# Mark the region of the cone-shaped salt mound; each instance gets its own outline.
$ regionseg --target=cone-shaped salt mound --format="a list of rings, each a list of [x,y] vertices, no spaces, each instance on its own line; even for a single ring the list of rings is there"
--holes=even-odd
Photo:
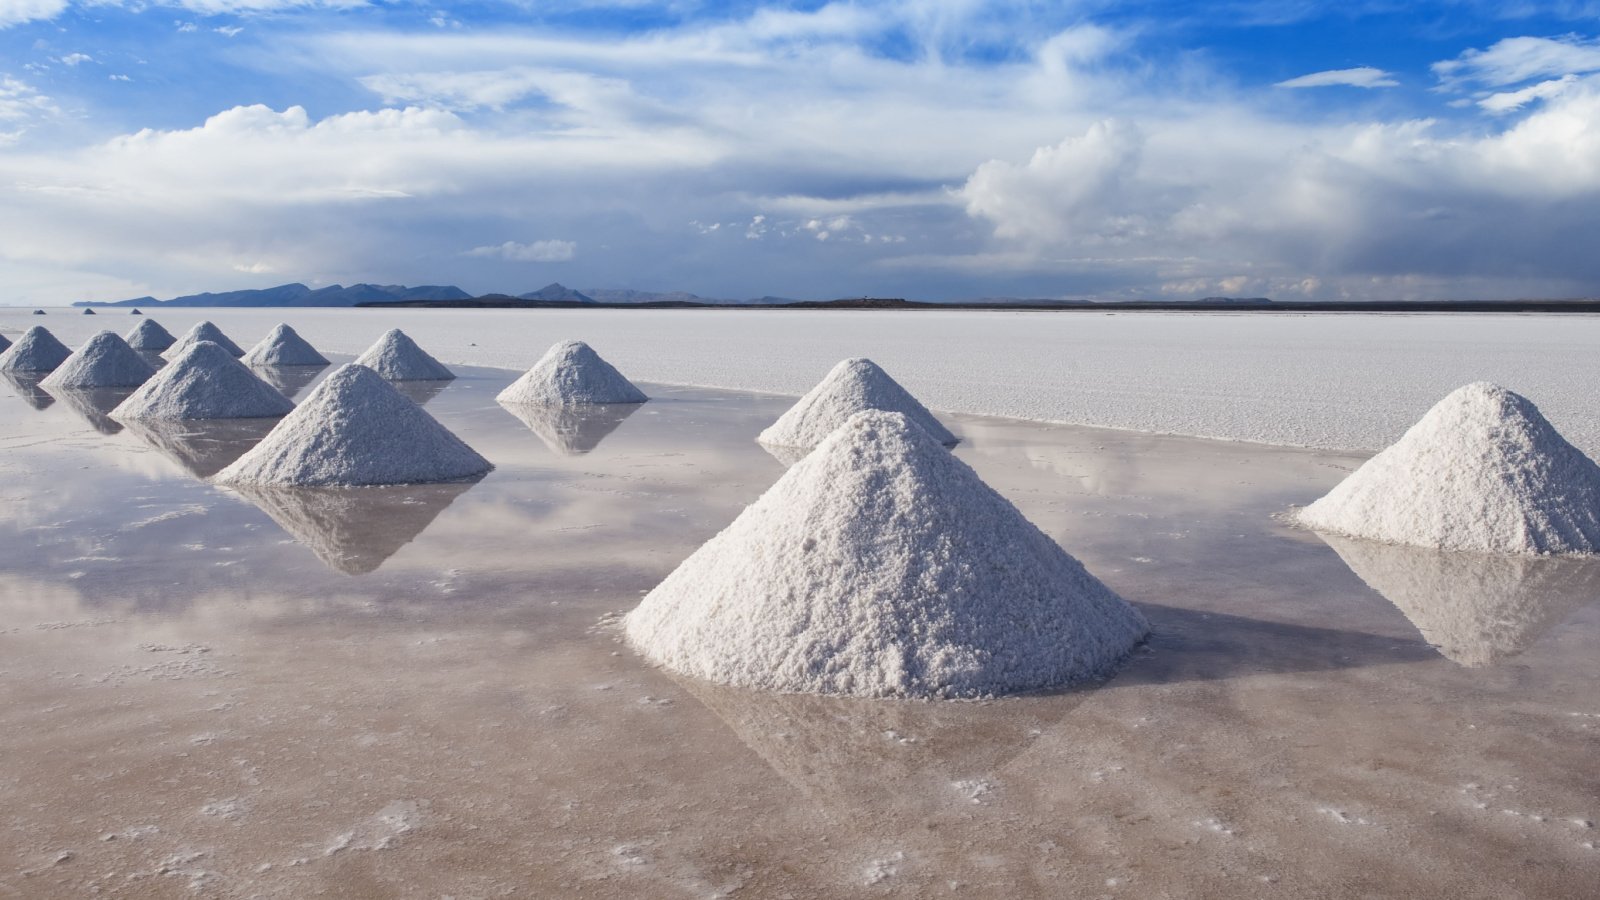
[[[975,697],[1053,687],[1106,676],[1148,630],[1146,620],[904,414],[870,411],[857,414],[655,588],[625,620],[627,637],[645,656],[673,670],[721,683],[783,691],[907,697]]]
[[[113,412],[113,417],[124,420],[152,418],[169,419],[260,418],[286,415],[295,406],[277,390],[260,379],[223,347],[208,341],[202,341],[189,347],[147,381]]]
[[[214,481],[225,484],[329,486],[356,486],[442,482],[473,478],[489,472],[491,464],[369,368],[354,364],[341,367],[326,379],[259,444],[217,475]]]
[[[878,410],[902,413],[942,444],[951,445],[958,441],[926,408],[882,369],[869,359],[854,358],[842,361],[831,370],[826,377],[771,426],[761,433],[756,440],[765,445],[802,448],[815,447],[855,414],[865,410]]]
[[[165,353],[166,358],[170,360],[175,359],[192,345],[203,341],[217,344],[235,358],[242,357],[245,353],[215,325],[209,321],[202,321],[194,326],[173,344]]]
[[[137,308],[133,308],[130,314],[136,316],[141,316],[143,315],[142,311]]]
[[[71,355],[71,351],[47,330],[39,326],[32,326],[12,346],[0,354],[0,370],[19,372],[50,372],[57,368]]]
[[[1558,434],[1530,401],[1497,385],[1479,382],[1462,387],[1441,400],[1396,443],[1370,459],[1325,496],[1297,513],[1298,522],[1312,529],[1385,542],[1490,553],[1589,553],[1600,551],[1600,468]]]
[[[66,388],[132,387],[142,384],[155,374],[155,369],[119,336],[109,331],[102,331],[91,338],[40,383],[45,389]]]
[[[370,369],[387,380],[446,380],[456,378],[452,372],[423,350],[410,338],[398,329],[391,329],[357,359],[356,364]]]
[[[82,314],[85,315],[94,315],[96,314],[93,309],[85,308]]]
[[[170,348],[177,341],[166,329],[153,319],[144,319],[128,332],[125,339],[131,347],[136,350],[161,352]]]
[[[527,372],[498,395],[498,401],[504,404],[563,406],[586,404],[632,404],[645,402],[649,398],[584,342],[569,340],[557,343]]]
[[[246,353],[242,360],[246,365],[263,367],[274,366],[327,366],[329,361],[288,325],[279,323],[265,338]]]

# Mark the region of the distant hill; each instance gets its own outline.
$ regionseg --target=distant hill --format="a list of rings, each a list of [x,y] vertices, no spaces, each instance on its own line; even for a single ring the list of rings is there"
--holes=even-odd
[[[519,300],[573,303],[596,303],[595,299],[585,294],[566,287],[558,283],[552,283],[538,290],[516,296]]]
[[[656,292],[625,289],[611,289],[585,288],[582,293],[598,303],[611,304],[650,304],[673,303],[705,305],[718,305],[746,302],[705,297],[684,291]]]
[[[471,295],[457,287],[429,285],[414,287],[360,283],[348,286],[336,285],[312,289],[298,282],[269,288],[189,295],[162,301],[147,297],[109,303],[89,301],[73,304],[82,307],[133,307],[346,307],[364,303],[392,301],[445,301],[470,299]]]

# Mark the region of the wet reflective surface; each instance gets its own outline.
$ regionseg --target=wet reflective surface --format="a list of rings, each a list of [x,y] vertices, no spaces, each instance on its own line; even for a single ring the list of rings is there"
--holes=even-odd
[[[613,620],[784,471],[753,439],[791,400],[649,384],[652,400],[612,423],[524,422],[493,401],[517,373],[464,369],[432,395],[427,409],[498,467],[480,483],[350,491],[228,491],[200,481],[246,450],[272,423],[190,423],[105,434],[68,401],[38,408],[25,388],[0,385],[0,842],[0,896],[894,896],[1554,897],[1590,895],[1600,876],[1600,678],[1592,562],[1467,558],[1321,538],[1280,524],[1273,514],[1319,496],[1361,460],[1325,453],[945,415],[963,440],[955,452],[1152,620],[1156,633],[1113,681],[1098,689],[980,703],[901,703],[758,694],[694,682],[646,666],[617,641]]]

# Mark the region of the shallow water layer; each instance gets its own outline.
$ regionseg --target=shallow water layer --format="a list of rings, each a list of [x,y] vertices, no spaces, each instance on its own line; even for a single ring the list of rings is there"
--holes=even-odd
[[[651,668],[618,642],[614,619],[784,472],[753,440],[791,401],[728,392],[644,386],[655,399],[628,414],[581,418],[502,409],[492,398],[514,373],[464,368],[463,378],[415,397],[498,467],[477,484],[349,491],[224,491],[201,482],[260,436],[259,422],[107,429],[97,403],[45,402],[30,384],[0,390],[0,846],[0,896],[409,896],[782,897],[901,896],[1591,897],[1600,878],[1600,706],[1594,564],[1438,555],[1322,538],[1284,526],[1273,514],[1318,496],[1361,460],[1343,455],[971,417],[943,417],[964,440],[954,452],[1151,619],[1156,633],[1103,687],[980,703],[875,702],[730,691]]]

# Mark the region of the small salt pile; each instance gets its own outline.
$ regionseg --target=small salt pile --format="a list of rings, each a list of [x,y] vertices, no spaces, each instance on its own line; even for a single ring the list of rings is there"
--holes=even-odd
[[[125,339],[134,350],[161,352],[171,348],[177,339],[154,319],[144,319],[128,332]]]
[[[207,340],[191,345],[140,387],[111,414],[118,419],[190,419],[257,418],[283,416],[295,406],[278,391],[260,379],[222,347]]]
[[[626,636],[646,657],[674,671],[726,684],[791,692],[914,697],[978,697],[1065,685],[1107,676],[1149,629],[1145,619],[904,414],[869,410],[854,416],[657,586],[624,621]]]
[[[204,341],[217,344],[236,358],[244,356],[244,351],[210,321],[203,321],[196,324],[165,352],[166,359],[172,360],[183,353],[193,344]]]
[[[391,329],[356,360],[356,364],[370,369],[386,379],[398,381],[411,380],[447,380],[456,378],[452,372],[423,350],[410,338],[398,329]]]
[[[36,309],[31,313],[34,315],[41,315],[39,316],[46,315],[45,310],[41,309]]]
[[[1482,382],[1466,385],[1442,399],[1392,446],[1371,458],[1325,496],[1296,513],[1299,523],[1316,530],[1381,541],[1442,549],[1514,554],[1589,553],[1600,551],[1600,467],[1560,436],[1530,401],[1497,385]]]
[[[70,350],[42,326],[33,326],[28,329],[13,345],[0,354],[0,370],[18,372],[49,372],[61,365],[71,354]]]
[[[102,331],[92,337],[39,384],[47,389],[70,388],[133,387],[144,383],[155,373],[155,369],[119,336],[109,331]]]
[[[286,366],[326,366],[330,362],[308,342],[286,324],[280,323],[260,342],[253,347],[241,360],[247,365],[261,367]]]
[[[758,442],[772,447],[809,449],[817,445],[857,413],[866,410],[878,410],[903,413],[941,444],[954,445],[958,440],[918,401],[880,367],[867,358],[853,358],[839,362],[827,376],[772,425],[758,436]]]
[[[94,310],[90,308],[84,308],[82,315],[94,315],[96,314]]]
[[[137,316],[141,316],[143,315],[142,311],[137,308],[133,308],[131,311],[131,315]]]
[[[328,486],[358,486],[439,482],[469,479],[487,473],[493,466],[374,371],[354,363],[340,368],[326,379],[260,443],[215,477],[216,483],[229,484]]]
[[[567,339],[552,346],[531,369],[500,393],[496,398],[500,403],[554,406],[568,406],[586,404],[633,404],[646,402],[649,398],[584,342]]]

